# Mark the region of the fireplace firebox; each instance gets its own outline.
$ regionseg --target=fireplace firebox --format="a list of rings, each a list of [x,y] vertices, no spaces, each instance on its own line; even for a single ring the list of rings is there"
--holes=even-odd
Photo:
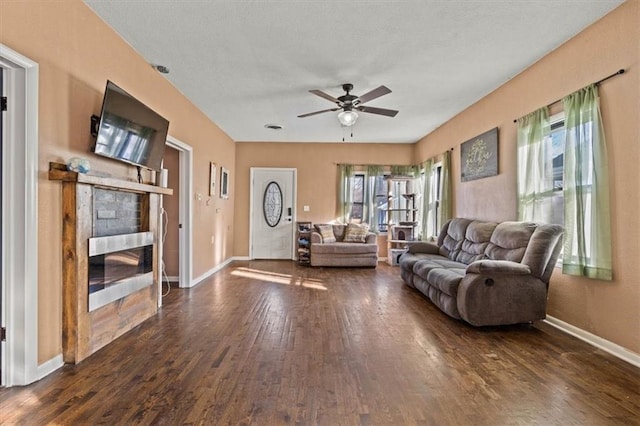
[[[89,238],[88,276],[89,312],[150,285],[153,283],[153,232],[140,232],[128,234]]]

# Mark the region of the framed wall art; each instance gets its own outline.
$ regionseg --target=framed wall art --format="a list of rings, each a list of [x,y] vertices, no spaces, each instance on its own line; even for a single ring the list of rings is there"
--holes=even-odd
[[[216,164],[212,162],[210,164],[210,177],[209,192],[209,196],[215,196],[216,176]]]
[[[229,197],[229,184],[230,186],[229,177],[229,172],[226,168],[222,167],[221,166],[220,188],[220,197],[224,199],[228,199]]]
[[[497,127],[488,131],[461,144],[461,178],[462,182],[498,175],[498,129]]]

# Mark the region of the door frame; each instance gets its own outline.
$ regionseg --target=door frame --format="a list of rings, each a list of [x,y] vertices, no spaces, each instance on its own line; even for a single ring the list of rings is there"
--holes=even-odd
[[[253,201],[254,197],[254,191],[255,171],[282,171],[293,172],[292,203],[292,220],[291,224],[292,236],[292,243],[291,260],[295,259],[295,251],[296,245],[294,244],[295,238],[295,224],[297,220],[297,168],[279,168],[257,167],[250,167],[250,191],[249,230],[249,259],[251,260],[255,259],[253,247],[254,230],[253,229],[253,215],[255,206]]]
[[[193,226],[193,148],[189,145],[171,136],[167,137],[166,145],[179,151],[179,223],[183,225],[179,232],[179,288],[188,288],[194,286],[193,277],[193,258],[192,254]],[[162,298],[162,280],[159,280],[159,297]]]
[[[7,330],[6,342],[2,342],[2,351],[0,384],[4,386],[26,385],[39,379],[38,364],[38,96],[39,67],[37,63],[0,43],[0,65],[5,71],[4,89],[10,103],[8,111],[4,113],[4,162],[12,167],[3,167],[3,206],[11,206],[3,216],[3,247],[2,324]]]

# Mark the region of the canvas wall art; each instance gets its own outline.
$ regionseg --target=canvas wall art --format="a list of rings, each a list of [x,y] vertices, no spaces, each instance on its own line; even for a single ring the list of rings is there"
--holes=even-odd
[[[497,127],[484,133],[465,142],[461,146],[461,180],[464,182],[496,175],[498,174],[498,129]]]

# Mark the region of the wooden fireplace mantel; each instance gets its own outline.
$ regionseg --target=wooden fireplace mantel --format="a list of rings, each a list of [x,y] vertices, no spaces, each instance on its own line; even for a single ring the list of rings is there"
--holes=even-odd
[[[59,163],[49,162],[49,180],[57,180],[65,182],[73,182],[77,183],[97,186],[107,188],[133,191],[138,192],[162,194],[163,195],[173,195],[173,189],[146,184],[143,184],[131,181],[127,181],[115,178],[98,176],[68,171],[66,165]]]
[[[160,200],[162,195],[172,195],[173,189],[112,178],[72,172],[67,170],[65,165],[51,162],[49,166],[49,180],[62,181],[62,245],[63,325],[62,330],[63,356],[65,363],[78,363],[115,339],[157,313],[160,276],[159,246],[160,236]],[[153,233],[153,284],[89,312],[89,242],[93,236],[93,201],[94,187],[115,191],[133,192],[140,194],[140,231]]]

